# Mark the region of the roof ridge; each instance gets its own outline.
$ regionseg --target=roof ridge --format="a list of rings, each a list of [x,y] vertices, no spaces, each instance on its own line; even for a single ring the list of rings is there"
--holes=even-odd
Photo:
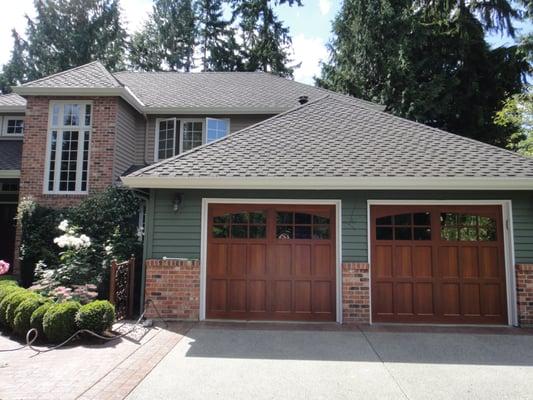
[[[524,160],[527,161],[533,161],[533,158],[526,156],[505,148],[503,148],[471,138],[464,136],[425,124],[421,122],[411,120],[407,118],[398,116],[390,113],[372,108],[362,107],[366,110],[377,113],[382,114],[395,119],[398,119],[406,123],[419,127],[423,127],[441,135],[452,135],[476,144],[495,150],[504,152]],[[349,98],[332,97],[332,99],[343,103],[348,104]],[[360,105],[353,102],[349,102],[351,106],[358,106]]]
[[[184,158],[189,155],[197,152],[203,149],[226,140],[239,134],[239,135],[246,131],[291,113],[299,110],[310,105],[326,99],[330,95],[326,95],[303,104],[301,104],[293,108],[251,125],[237,131],[231,134],[229,134],[221,138],[194,148],[190,150],[169,158],[162,160],[138,170],[131,174],[133,176],[143,173],[159,166],[165,163]]]

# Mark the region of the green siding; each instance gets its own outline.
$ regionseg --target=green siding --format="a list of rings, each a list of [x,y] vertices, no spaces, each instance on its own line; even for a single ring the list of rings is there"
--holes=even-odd
[[[342,254],[344,262],[357,262],[366,261],[368,252],[367,239],[367,199],[422,200],[480,200],[484,199],[505,200],[512,200],[513,210],[513,219],[516,262],[533,263],[533,192],[448,192],[409,191],[401,192],[379,191],[291,191],[230,191],[214,190],[208,191],[186,190],[152,190],[153,201],[149,205],[148,216],[153,218],[152,225],[147,231],[147,239],[150,243],[146,247],[146,257],[151,258],[173,257],[200,258],[201,217],[201,198],[248,198],[333,199],[342,199]],[[173,202],[177,192],[183,193],[183,203],[177,214],[173,210]]]

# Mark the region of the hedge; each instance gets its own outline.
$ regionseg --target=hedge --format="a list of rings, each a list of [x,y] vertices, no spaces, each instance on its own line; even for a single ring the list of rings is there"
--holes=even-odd
[[[7,313],[7,309],[11,308],[11,304],[18,304],[25,299],[26,294],[28,291],[16,286],[9,286],[7,287],[3,287],[3,294],[2,299],[0,302],[0,325],[6,327],[10,327],[7,318],[6,320]],[[11,289],[8,293],[8,289]]]
[[[76,315],[81,306],[80,303],[73,301],[67,301],[67,302],[56,304],[49,308],[45,314],[43,320],[43,330],[46,337],[53,342],[61,342],[65,340],[75,333],[78,330],[76,322]]]
[[[76,319],[79,329],[87,329],[100,334],[111,328],[115,320],[115,308],[109,301],[99,300],[82,306],[76,315]]]
[[[14,328],[15,311],[19,305],[27,299],[36,298],[40,297],[36,293],[23,290],[22,291],[16,292],[8,298],[7,298],[2,301],[6,303],[5,308],[3,319],[6,326],[12,329]]]
[[[30,328],[34,328],[37,330],[39,338],[44,338],[45,336],[43,328],[43,320],[46,312],[55,304],[51,302],[47,302],[39,307],[31,314],[30,321]]]
[[[18,305],[15,311],[15,316],[13,326],[14,331],[20,335],[24,336],[31,327],[30,321],[33,313],[36,310],[48,301],[47,299],[41,296],[28,298]]]

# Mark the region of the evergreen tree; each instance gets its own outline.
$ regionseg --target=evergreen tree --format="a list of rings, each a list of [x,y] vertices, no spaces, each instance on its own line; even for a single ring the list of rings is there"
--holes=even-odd
[[[291,61],[289,53],[292,41],[288,29],[278,18],[274,11],[273,5],[279,5],[286,4],[290,6],[295,5],[302,6],[302,0],[232,0],[234,19],[239,21],[239,28],[242,34],[245,62],[245,69],[251,71],[261,70],[266,72],[270,72],[284,76],[292,76],[293,69],[288,65]]]
[[[155,0],[151,15],[143,30],[134,35],[130,51],[130,60],[133,68],[139,69],[185,71],[189,72],[194,66],[194,54],[196,42],[197,26],[192,0]]]
[[[318,85],[340,91],[383,104],[392,113],[459,134],[504,147],[512,140],[512,130],[494,124],[493,119],[495,112],[500,109],[508,96],[523,89],[523,76],[530,68],[521,51],[516,46],[491,50],[484,38],[484,29],[512,29],[505,19],[499,21],[497,12],[491,25],[479,21],[473,11],[467,7],[455,9],[451,14],[449,9],[442,10],[407,0],[346,0],[333,25],[334,37],[330,44],[330,61],[323,65],[321,77],[316,79]]]
[[[231,21],[226,21],[223,16],[223,4],[222,0],[198,0],[196,4],[196,9],[198,24],[198,40],[199,50],[202,55],[201,62],[203,71],[213,71],[238,70],[243,68],[240,55],[240,48],[236,42],[234,29],[231,26]]]
[[[24,45],[22,40],[16,31],[12,30],[12,36],[14,41],[14,45],[11,54],[11,59],[7,64],[3,66],[0,76],[0,92],[5,94],[11,92],[10,86],[21,83],[27,80],[25,67],[26,63],[24,52]]]
[[[32,19],[27,16],[26,40],[21,39],[17,32],[13,34],[15,41],[11,60],[4,66],[2,80],[9,84],[13,84],[42,77],[96,60],[100,60],[109,70],[115,70],[123,68],[123,59],[125,51],[127,35],[120,22],[120,11],[118,0],[35,0],[36,19]]]

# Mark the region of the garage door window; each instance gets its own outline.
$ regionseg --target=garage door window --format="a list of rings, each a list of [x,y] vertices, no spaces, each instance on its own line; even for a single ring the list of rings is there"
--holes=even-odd
[[[376,240],[431,240],[431,213],[427,212],[422,213],[406,213],[380,217],[376,218]]]
[[[456,213],[452,213],[441,213],[440,217],[441,225],[441,239],[447,241],[497,241],[496,226],[496,219],[491,217],[471,214]]]
[[[214,238],[252,239],[266,239],[266,216],[264,212],[238,212],[236,213],[228,213],[216,216],[213,217],[213,223],[212,234]]]
[[[277,212],[276,225],[276,238],[280,240],[301,239],[325,240],[330,238],[330,220],[329,216],[309,213],[287,212]]]

